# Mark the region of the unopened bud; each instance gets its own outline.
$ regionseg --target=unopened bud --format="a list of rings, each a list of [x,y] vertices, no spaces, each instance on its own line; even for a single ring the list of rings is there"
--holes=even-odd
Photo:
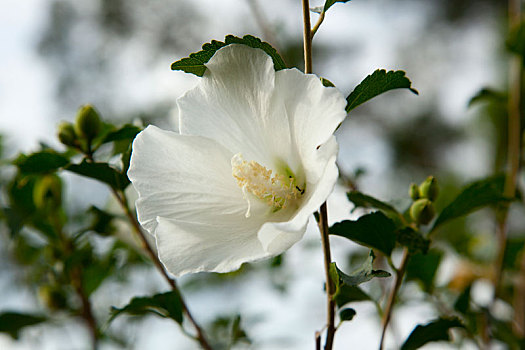
[[[417,200],[420,198],[420,194],[418,185],[414,183],[413,182],[410,186],[409,191],[409,195],[413,201]]]
[[[58,138],[62,144],[69,146],[74,146],[76,141],[77,136],[74,130],[74,128],[72,124],[68,122],[63,122],[59,124],[58,129]]]
[[[62,201],[62,184],[60,179],[57,175],[53,174],[51,175],[46,175],[39,179],[35,185],[33,192],[33,199],[35,204],[37,208],[42,209],[48,208],[52,209],[56,209],[61,205]]]
[[[100,131],[101,125],[100,117],[94,108],[90,105],[83,105],[77,113],[76,120],[74,128],[76,133],[89,141],[90,141],[96,137]]]
[[[417,224],[421,224],[425,225],[431,222],[435,215],[435,211],[434,207],[432,203],[429,199],[424,198],[418,200],[414,202],[410,208],[410,216]]]
[[[439,187],[437,183],[437,180],[432,176],[430,176],[420,185],[419,190],[421,197],[429,199],[431,201],[435,201],[439,193]]]

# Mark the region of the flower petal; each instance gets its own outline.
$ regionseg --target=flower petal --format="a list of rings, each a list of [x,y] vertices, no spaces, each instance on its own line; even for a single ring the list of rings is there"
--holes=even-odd
[[[157,224],[156,218],[160,217],[220,224],[246,220],[245,215],[247,204],[232,175],[231,164],[231,153],[215,141],[201,137],[181,135],[152,126],[149,126],[134,139],[130,169],[128,175],[139,195],[136,204],[139,222],[153,235]],[[252,208],[252,212],[256,213],[261,210],[267,210],[262,203],[258,206],[257,202]],[[261,215],[254,215],[255,219]]]
[[[272,59],[264,51],[237,44],[232,44],[217,51],[207,64],[207,71],[197,86],[178,99],[180,126],[180,133],[207,137],[218,141],[235,154],[242,152],[245,159],[254,160],[267,167],[274,168],[275,155],[291,153],[291,140],[288,120],[281,110],[276,114],[274,90],[275,73]]]
[[[258,237],[265,251],[270,254],[277,255],[288,249],[303,237],[310,217],[326,200],[333,189],[338,176],[338,170],[335,164],[338,146],[333,135],[327,142],[318,149],[319,157],[324,160],[322,169],[325,170],[317,183],[308,185],[301,207],[298,209],[290,220],[285,222],[268,222],[263,225],[258,233]]]
[[[169,272],[177,276],[192,272],[208,271],[213,272],[227,272],[235,270],[243,263],[267,258],[273,255],[264,251],[256,235],[257,227],[250,225],[248,220],[238,222],[234,225],[225,225],[167,219],[159,217],[156,232],[157,247],[160,259]]]

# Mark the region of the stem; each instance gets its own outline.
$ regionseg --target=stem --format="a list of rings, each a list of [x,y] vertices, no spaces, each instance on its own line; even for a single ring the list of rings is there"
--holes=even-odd
[[[313,38],[320,26],[324,20],[325,16],[325,14],[324,9],[320,14],[318,19],[316,23],[312,29],[311,32],[311,38],[313,41]]]
[[[91,336],[92,340],[92,350],[98,350],[98,333],[96,321],[94,317],[91,304],[88,298],[84,292],[82,284],[79,279],[79,284],[75,286],[77,293],[81,300],[82,306],[82,316],[86,322],[90,331]]]
[[[329,273],[331,262],[331,256],[328,227],[328,220],[327,207],[326,202],[321,205],[320,210],[319,228],[321,234],[323,254],[324,254],[324,264],[326,283],[327,305],[327,332],[324,349],[327,350],[331,350],[333,346],[333,342],[336,329],[335,326],[335,301],[333,300],[333,296],[335,287],[332,281]],[[310,75],[312,72],[312,37],[310,19],[310,9],[308,0],[302,0],[303,12],[303,24],[304,30],[303,34],[304,42],[304,51],[305,73]]]
[[[409,257],[409,252],[407,248],[404,248],[402,261],[397,271],[395,269],[396,277],[395,282],[390,294],[389,298],[382,320],[382,332],[380,341],[379,350],[382,350],[386,333],[387,328],[390,321],[394,304],[405,273],[406,268]]]
[[[212,348],[209,344],[201,328],[192,315],[184,300],[175,280],[171,277],[169,275],[160,261],[157,255],[147,240],[145,234],[136,218],[131,211],[128,205],[124,192],[115,190],[114,188],[111,188],[113,194],[117,199],[124,211],[136,233],[140,239],[143,247],[157,268],[161,273],[170,286],[172,290],[178,294],[183,310],[188,319],[195,329],[197,333],[196,337],[203,349],[208,350],[212,350]]]

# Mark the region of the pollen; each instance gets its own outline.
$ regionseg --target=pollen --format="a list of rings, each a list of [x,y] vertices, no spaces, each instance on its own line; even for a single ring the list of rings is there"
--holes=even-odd
[[[245,216],[249,218],[251,205],[248,196],[250,194],[263,201],[275,211],[287,208],[300,197],[304,192],[304,188],[302,189],[297,185],[295,177],[292,174],[287,176],[275,173],[271,170],[254,161],[245,161],[241,154],[237,154],[232,157],[231,163],[232,165],[232,176],[236,179],[238,186],[242,189],[244,197],[248,203],[248,208]]]

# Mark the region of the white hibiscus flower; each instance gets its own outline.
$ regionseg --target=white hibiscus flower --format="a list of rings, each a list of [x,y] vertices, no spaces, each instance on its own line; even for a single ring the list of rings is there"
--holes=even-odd
[[[178,99],[180,133],[162,130],[150,125],[134,139],[130,170],[128,175],[139,194],[136,204],[139,221],[144,228],[155,236],[160,259],[169,271],[176,276],[199,271],[227,272],[237,269],[242,263],[271,257],[282,253],[303,237],[309,219],[331,193],[338,175],[335,163],[338,147],[332,132],[345,117],[345,98],[334,88],[324,87],[316,76],[304,74],[295,68],[275,72],[272,60],[264,51],[236,44],[219,49],[206,65],[207,69],[197,86]]]

